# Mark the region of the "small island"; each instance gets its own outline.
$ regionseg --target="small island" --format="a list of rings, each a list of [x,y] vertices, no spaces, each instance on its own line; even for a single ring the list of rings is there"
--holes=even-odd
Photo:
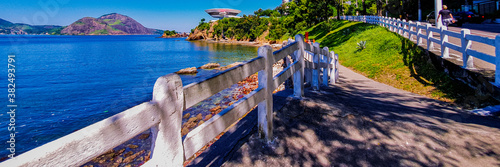
[[[159,38],[177,38],[188,37],[189,35],[190,34],[183,32],[185,33],[176,32],[175,30],[169,31],[170,30],[166,30],[162,33],[164,34],[160,37],[156,37]]]

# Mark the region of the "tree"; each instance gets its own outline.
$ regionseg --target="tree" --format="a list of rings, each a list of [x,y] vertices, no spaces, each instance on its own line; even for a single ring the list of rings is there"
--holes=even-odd
[[[267,9],[265,10],[260,9],[256,11],[253,13],[257,16],[260,16],[277,17],[281,16],[280,12],[279,12],[276,10]]]
[[[362,0],[362,4],[363,10],[362,11],[362,15],[366,15],[367,14],[366,11],[366,7],[365,0]]]

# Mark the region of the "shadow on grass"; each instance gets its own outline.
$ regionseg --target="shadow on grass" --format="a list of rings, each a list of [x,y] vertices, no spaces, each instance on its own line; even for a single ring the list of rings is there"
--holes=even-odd
[[[309,38],[314,39],[319,43],[321,47],[327,46],[331,48],[339,45],[347,41],[354,36],[366,30],[370,29],[375,28],[375,25],[364,23],[358,22],[342,21],[338,21],[330,20],[332,21],[323,22],[315,26],[310,29],[299,33],[303,34],[307,31],[309,31]]]
[[[314,39],[318,40],[326,36],[331,31],[335,30],[349,23],[348,21],[325,21],[327,22],[322,22],[316,26],[313,27],[312,30],[309,31],[309,35]]]
[[[335,31],[330,31],[326,36],[322,37],[321,36],[322,40],[320,40],[322,48],[324,46],[328,46],[331,48],[338,46],[349,40],[351,38],[355,36],[364,31],[375,28],[375,25],[368,24],[364,23],[355,22],[351,23],[345,24],[334,30]]]
[[[422,84],[425,85],[430,85],[439,90],[432,93],[439,93],[440,96],[454,100],[455,104],[461,107],[470,109],[473,108],[480,108],[488,106],[500,104],[499,102],[495,100],[489,95],[477,95],[481,93],[462,82],[452,78],[444,72],[436,69],[432,63],[430,63],[430,58],[428,54],[426,54],[424,50],[408,39],[394,33],[401,40],[401,53],[403,56],[403,62],[410,72],[412,77]]]

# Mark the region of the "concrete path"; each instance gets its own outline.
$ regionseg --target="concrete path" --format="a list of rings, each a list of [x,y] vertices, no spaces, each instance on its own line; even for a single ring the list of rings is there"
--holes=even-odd
[[[289,100],[287,104],[275,113],[274,129],[275,139],[273,143],[267,144],[258,138],[255,133],[249,137],[249,141],[234,150],[234,154],[225,162],[224,166],[399,166],[500,166],[500,121],[495,118],[470,115],[438,101],[404,91],[373,81],[346,68],[340,67],[340,83],[326,87],[322,87],[321,91],[307,91],[303,100]]]

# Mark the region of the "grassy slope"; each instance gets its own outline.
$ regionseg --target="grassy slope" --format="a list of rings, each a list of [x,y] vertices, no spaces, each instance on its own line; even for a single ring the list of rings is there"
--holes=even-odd
[[[390,85],[394,87],[436,99],[453,103],[466,108],[482,107],[499,103],[489,98],[484,98],[478,97],[475,90],[464,84],[459,81],[455,81],[442,72],[436,71],[431,64],[427,63],[428,59],[424,52],[417,47],[414,43],[384,28],[379,26],[356,22],[340,21],[330,21],[329,23],[324,22],[299,33],[309,32],[309,39],[316,39],[316,42],[321,43],[322,47],[327,46],[338,54],[341,64],[377,81]],[[357,43],[361,41],[366,41],[366,48],[362,50],[357,49]]]

